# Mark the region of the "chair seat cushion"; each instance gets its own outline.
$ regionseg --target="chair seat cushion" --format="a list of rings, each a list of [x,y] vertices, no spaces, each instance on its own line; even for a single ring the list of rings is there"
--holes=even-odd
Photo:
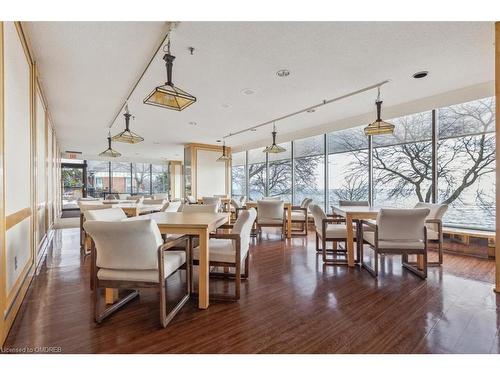
[[[347,229],[345,224],[328,224],[326,228],[326,238],[342,239],[347,238]],[[353,232],[353,238],[357,237],[356,236],[356,232],[354,230]],[[318,230],[318,232],[321,236],[321,230]]]
[[[120,281],[145,282],[159,282],[159,270],[151,269],[153,270],[133,270],[111,269],[102,268],[98,270],[97,276],[99,280]],[[165,278],[169,276],[173,273],[186,262],[186,255],[184,251],[165,251],[164,258]]]
[[[282,219],[263,218],[262,218],[257,220],[258,224],[264,225],[269,224],[274,225],[279,224],[283,224],[284,220]]]
[[[233,240],[227,239],[209,239],[209,261],[218,262],[235,263],[235,250],[233,244]],[[199,260],[199,247],[195,247],[193,250],[193,259]],[[248,250],[241,252],[241,263],[244,263],[245,256]]]
[[[384,241],[380,240],[378,245],[380,249],[394,249],[396,250],[415,249],[419,250],[424,249],[424,243],[420,241]],[[371,245],[375,246],[375,232],[365,232],[363,238],[367,242]]]
[[[302,211],[292,211],[292,220],[303,221],[305,221],[305,217],[306,217],[305,213]]]

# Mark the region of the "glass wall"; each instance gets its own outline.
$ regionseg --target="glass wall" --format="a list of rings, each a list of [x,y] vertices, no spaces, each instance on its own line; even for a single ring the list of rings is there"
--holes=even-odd
[[[395,125],[395,131],[393,135],[383,135],[373,136],[373,181],[374,205],[381,207],[406,208],[414,207],[417,202],[432,202],[432,112],[423,112],[387,121]]]
[[[339,131],[328,134],[328,162],[329,188],[328,193],[329,205],[337,205],[340,200],[345,200],[368,201],[369,184],[368,183],[368,140],[363,131],[363,127],[358,127]]]
[[[103,161],[93,161],[89,160],[87,163],[87,196],[97,198],[103,198],[105,193],[110,191],[109,164],[109,162]]]
[[[291,151],[291,142],[278,144],[287,151],[281,153],[271,154],[273,153],[268,154],[268,191],[267,196],[278,197],[285,201],[291,201],[292,197],[292,174]]]
[[[160,165],[151,164],[151,169],[152,193],[167,193],[169,190],[169,178],[168,167],[165,163],[165,165],[160,164]]]
[[[492,97],[388,120],[395,125],[395,133],[391,135],[373,136],[371,140],[371,155],[369,141],[362,130],[366,125],[294,141],[281,145],[287,149],[287,153],[266,155],[262,148],[247,151],[247,164],[244,168],[245,151],[236,155],[233,164],[233,195],[242,195],[248,181],[249,199],[256,200],[264,196],[278,196],[297,205],[307,196],[330,211],[330,206],[338,204],[339,200],[366,200],[379,207],[412,207],[418,202],[440,202],[448,204],[449,208],[444,218],[445,225],[462,227],[495,230],[495,99]],[[325,179],[325,160],[329,177]],[[371,174],[369,169],[370,161],[372,166]],[[434,173],[438,178],[433,182]],[[326,137],[327,143],[326,150],[324,143]]]
[[[232,154],[232,187],[231,191],[233,196],[240,196],[247,195],[246,190],[246,152],[241,152]]]
[[[248,150],[248,170],[249,192],[249,200],[257,200],[266,195],[267,177],[267,167],[266,158],[267,154],[263,152],[264,148],[258,148],[260,149]]]
[[[151,175],[150,164],[140,163],[132,163],[132,190],[134,194],[150,194],[151,188]]]
[[[324,134],[295,141],[293,142],[294,165],[294,193],[293,204],[298,205],[302,202],[304,198],[312,198],[315,203],[324,206],[325,195],[325,139]]]
[[[439,109],[439,136],[437,161],[438,167],[438,181],[439,201],[450,205],[444,219],[445,224],[462,227],[474,227],[495,230],[495,224],[495,123],[495,101],[493,97]]]
[[[92,197],[103,197],[108,193],[116,193],[125,195],[134,194],[144,194],[148,195],[156,193],[168,193],[168,164],[162,164],[137,163],[119,162],[97,161],[87,160],[87,196]]]

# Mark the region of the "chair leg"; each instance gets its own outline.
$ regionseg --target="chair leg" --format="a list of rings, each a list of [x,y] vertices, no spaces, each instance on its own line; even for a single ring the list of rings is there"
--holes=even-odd
[[[374,266],[373,268],[366,263],[364,261],[364,249],[362,246],[361,253],[361,267],[365,269],[375,278],[377,278],[378,274],[378,261],[377,250],[374,248],[372,248],[374,252]]]
[[[424,251],[423,256],[424,266],[423,264],[423,269],[421,270],[414,264],[416,263],[409,263],[408,260],[408,256],[407,254],[403,254],[403,267],[418,276],[423,279],[427,279],[428,264],[427,259],[428,259],[427,255],[427,251]]]
[[[240,299],[241,279],[241,261],[240,264],[236,264],[235,271],[235,299],[238,300]]]
[[[317,231],[315,231],[316,247],[316,252],[319,252],[320,251],[319,246],[319,237],[317,233]]]
[[[97,323],[101,323],[107,317],[115,312],[129,302],[135,298],[139,296],[139,292],[136,290],[133,291],[126,296],[115,303],[108,308],[101,312],[99,312],[99,305],[100,289],[96,285],[94,292],[94,318]]]
[[[245,273],[241,276],[245,279],[247,279],[249,275],[249,255],[247,252],[245,259]]]

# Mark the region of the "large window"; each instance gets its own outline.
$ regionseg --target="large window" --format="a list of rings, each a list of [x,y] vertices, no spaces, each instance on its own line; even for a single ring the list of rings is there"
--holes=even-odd
[[[368,164],[368,141],[363,132],[363,127],[358,127],[339,131],[328,134],[328,147],[329,153],[328,158],[329,190],[329,205],[337,205],[340,200],[346,200],[367,201],[369,197]]]
[[[157,165],[153,164],[151,167],[152,193],[167,193],[169,189],[168,172],[168,166],[163,164]]]
[[[274,197],[278,197],[285,201],[291,202],[292,196],[292,176],[291,153],[291,142],[278,144],[279,146],[285,148],[286,152],[279,153],[275,154],[269,153],[268,156],[269,167],[268,172],[269,173],[268,180],[268,195]]]
[[[394,135],[385,135],[373,136],[373,179],[374,205],[380,207],[407,208],[414,207],[417,202],[432,202],[432,112],[424,112],[389,120],[395,126]]]
[[[246,195],[246,152],[240,152],[232,154],[232,196],[241,196]]]
[[[109,192],[110,185],[109,170],[109,162],[103,161],[92,161],[90,159],[87,163],[87,196],[90,197],[100,198],[104,197],[104,193]]]
[[[149,194],[151,190],[151,175],[150,164],[142,163],[132,163],[132,190],[134,194]]]
[[[111,162],[111,193],[131,193],[131,164],[124,162]]]
[[[262,199],[261,198],[266,195],[266,153],[262,152],[264,148],[258,148],[260,149],[248,150],[248,169],[249,191],[249,199],[254,200]]]
[[[325,166],[324,145],[324,136],[322,135],[294,141],[294,204],[299,205],[304,198],[312,198],[314,204],[318,204],[324,207]]]
[[[439,109],[438,176],[439,201],[450,205],[444,219],[445,224],[457,226],[484,228],[494,230],[495,224],[495,113],[495,98],[493,97]]]

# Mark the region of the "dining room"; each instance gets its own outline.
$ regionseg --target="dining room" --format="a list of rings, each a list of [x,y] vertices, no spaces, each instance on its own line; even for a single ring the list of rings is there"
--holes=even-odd
[[[500,82],[500,23],[491,21],[290,21],[191,21],[177,21],[13,21],[0,21],[0,145],[1,167],[0,337],[1,353],[116,354],[500,354],[500,246],[496,243],[498,197],[496,164]]]

